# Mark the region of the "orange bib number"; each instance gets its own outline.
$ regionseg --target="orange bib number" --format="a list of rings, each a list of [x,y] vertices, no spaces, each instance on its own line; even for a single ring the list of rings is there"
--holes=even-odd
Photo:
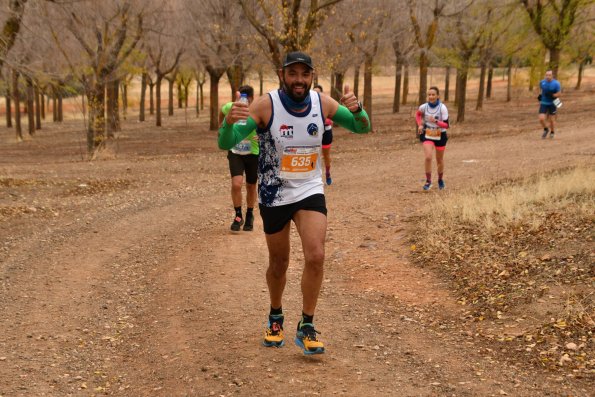
[[[316,175],[316,169],[318,158],[318,147],[293,147],[284,149],[284,152],[281,163],[281,176],[287,179],[303,179],[311,177],[312,175]]]
[[[425,130],[425,136],[427,139],[434,140],[440,140],[441,136],[441,129],[431,129],[429,128]]]

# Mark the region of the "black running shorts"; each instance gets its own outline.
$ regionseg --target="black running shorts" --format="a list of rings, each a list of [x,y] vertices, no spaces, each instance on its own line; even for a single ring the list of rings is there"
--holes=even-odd
[[[324,194],[315,194],[300,201],[286,205],[271,207],[259,205],[260,214],[263,220],[264,232],[267,234],[273,234],[279,232],[292,220],[295,213],[300,210],[316,211],[321,213],[327,215],[326,203]]]
[[[239,155],[232,152],[228,150],[228,157],[230,172],[232,177],[237,176],[243,176],[244,172],[246,175],[246,183],[251,184],[257,184],[258,155],[251,154],[243,155]]]
[[[448,136],[446,131],[442,131],[440,140],[431,140],[426,138],[425,133],[425,129],[424,131],[420,136],[419,134],[419,139],[422,143],[426,141],[433,142],[436,148],[437,147],[445,147],[448,140]]]

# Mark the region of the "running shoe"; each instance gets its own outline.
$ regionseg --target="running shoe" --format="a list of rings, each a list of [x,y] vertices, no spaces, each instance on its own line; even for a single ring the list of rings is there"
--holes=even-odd
[[[247,213],[246,216],[245,222],[243,228],[244,231],[252,231],[253,229],[253,227],[254,217],[252,213]]]
[[[269,315],[268,325],[265,331],[265,337],[264,335],[263,345],[267,347],[280,347],[284,345],[284,340],[283,325],[284,315]]]
[[[554,137],[554,131],[551,131],[550,134],[550,139],[553,139]]]
[[[542,136],[542,140],[543,139],[547,138],[549,131],[549,129],[548,128],[544,128]]]
[[[332,183],[332,179],[330,173],[326,174],[326,183],[327,185],[331,185]]]
[[[443,190],[445,188],[445,184],[443,180],[438,180],[438,184],[439,190]]]
[[[423,189],[425,191],[429,191],[431,189],[432,185],[432,183],[428,181],[424,184]]]
[[[234,231],[240,231],[240,227],[244,224],[244,220],[241,217],[237,216],[234,219],[233,223],[231,225],[231,230]]]
[[[316,334],[320,333],[315,330],[313,324],[307,323],[302,324],[301,319],[297,328],[295,341],[296,345],[301,348],[306,355],[321,354],[325,352],[323,343],[318,340]]]

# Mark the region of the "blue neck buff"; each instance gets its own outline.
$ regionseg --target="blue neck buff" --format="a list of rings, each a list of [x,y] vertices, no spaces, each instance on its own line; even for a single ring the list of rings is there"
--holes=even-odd
[[[429,107],[431,108],[435,108],[440,105],[440,101],[438,98],[435,103],[428,102]]]
[[[290,108],[297,111],[301,110],[309,106],[311,100],[309,93],[302,102],[297,102],[291,99],[289,95],[282,89],[280,91],[280,97],[284,104]]]

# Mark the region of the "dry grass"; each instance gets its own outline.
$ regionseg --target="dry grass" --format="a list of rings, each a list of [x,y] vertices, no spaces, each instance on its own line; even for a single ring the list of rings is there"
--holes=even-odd
[[[592,167],[584,166],[519,180],[502,182],[468,192],[447,196],[431,213],[421,218],[412,240],[414,262],[423,267],[429,267],[449,283],[458,296],[459,302],[467,308],[468,320],[474,322],[531,317],[530,324],[517,339],[500,335],[499,340],[514,343],[534,361],[557,371],[562,367],[576,371],[580,374],[592,374],[595,369],[595,346],[594,342],[595,318],[595,297],[593,291],[595,276],[593,241],[595,229],[595,172]],[[565,353],[571,361],[561,360],[559,348],[570,344],[581,346],[578,350]]]
[[[595,192],[595,169],[588,167],[582,167],[553,174],[527,178],[520,181],[508,181],[502,182],[495,186],[482,187],[465,194],[453,195],[436,204],[441,218],[440,228],[461,222],[476,225],[490,230],[508,224],[519,221],[527,222],[537,229],[541,224],[543,210],[549,207],[566,207],[572,203],[579,205],[579,210],[587,216],[593,215],[595,210],[593,193]]]

